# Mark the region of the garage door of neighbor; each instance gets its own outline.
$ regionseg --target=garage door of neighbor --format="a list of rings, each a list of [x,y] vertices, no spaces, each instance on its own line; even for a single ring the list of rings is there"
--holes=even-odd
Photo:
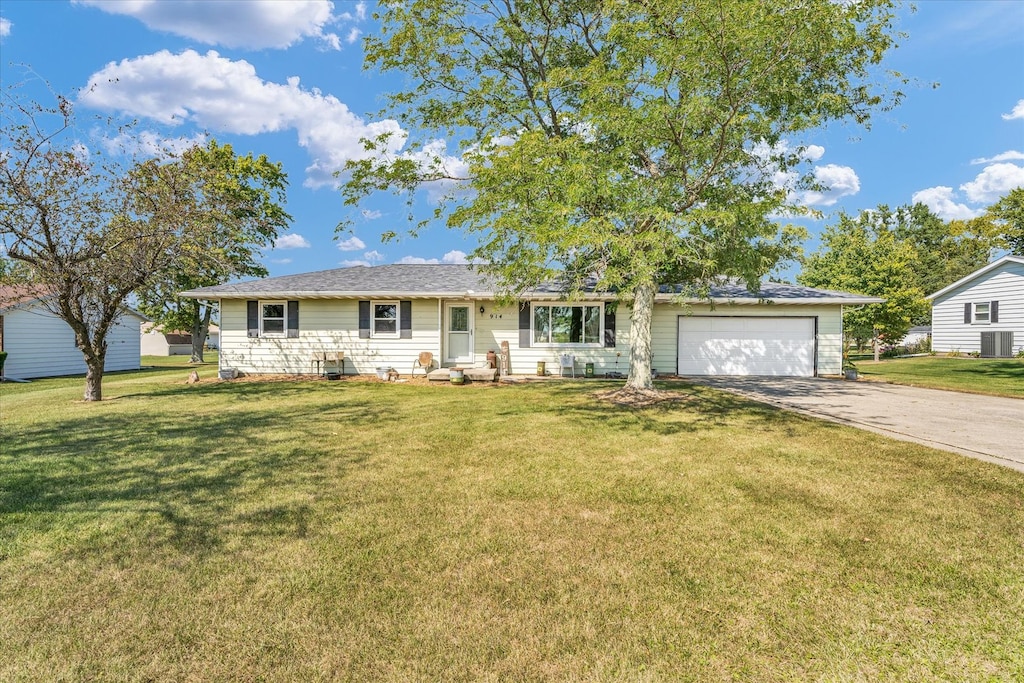
[[[678,375],[691,375],[815,376],[815,318],[679,316],[678,325]]]

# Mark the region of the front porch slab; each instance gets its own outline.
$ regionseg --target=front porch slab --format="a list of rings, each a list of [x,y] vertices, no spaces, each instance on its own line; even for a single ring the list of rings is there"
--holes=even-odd
[[[496,381],[498,377],[498,370],[493,368],[464,367],[464,376],[467,380],[474,381]],[[449,368],[439,368],[428,373],[427,378],[430,381],[450,381],[450,375]]]

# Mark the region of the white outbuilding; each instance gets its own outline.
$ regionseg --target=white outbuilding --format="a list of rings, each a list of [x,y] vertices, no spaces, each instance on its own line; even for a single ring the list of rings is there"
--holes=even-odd
[[[50,295],[45,288],[29,286],[0,286],[0,350],[8,353],[3,370],[4,378],[24,379],[81,374],[86,372],[85,360],[80,350],[76,347],[73,332],[69,326],[46,307],[45,302]],[[118,318],[107,337],[108,349],[105,361],[105,372],[140,369],[140,326],[147,319],[138,313],[127,308],[124,314]]]

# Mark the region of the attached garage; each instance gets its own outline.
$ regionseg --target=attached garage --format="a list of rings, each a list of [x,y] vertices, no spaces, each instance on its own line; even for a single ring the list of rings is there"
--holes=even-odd
[[[816,375],[816,317],[698,316],[683,316],[678,317],[678,374],[700,376],[715,375],[788,376],[810,377]]]

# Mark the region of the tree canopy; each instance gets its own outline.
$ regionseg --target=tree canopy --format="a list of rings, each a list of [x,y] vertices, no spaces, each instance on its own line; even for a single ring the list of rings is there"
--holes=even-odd
[[[281,229],[286,228],[292,218],[283,209],[287,180],[280,164],[271,162],[266,156],[237,155],[229,144],[221,145],[212,139],[204,146],[193,146],[167,164],[189,190],[193,206],[188,218],[196,223],[193,227],[194,239],[184,245],[174,262],[161,274],[145,284],[138,292],[139,310],[167,330],[187,330],[192,334],[192,362],[203,362],[203,350],[216,304],[178,297],[180,291],[218,284],[232,278],[244,276],[263,277],[268,273],[259,258],[261,248],[271,245]]]
[[[433,216],[478,237],[479,246],[473,255],[511,296],[548,279],[561,279],[571,296],[587,282],[618,294],[631,305],[629,390],[650,388],[651,311],[659,282],[687,283],[693,291],[704,291],[716,276],[736,276],[756,289],[762,277],[783,261],[797,256],[802,230],[776,223],[780,211],[800,212],[792,190],[817,186],[798,139],[802,132],[843,118],[867,125],[874,110],[895,105],[901,93],[886,86],[900,81],[878,71],[884,55],[895,44],[894,1],[882,0],[843,3],[821,0],[785,4],[724,0],[618,2],[591,0],[417,0],[382,4],[380,34],[366,38],[367,67],[406,74],[408,88],[391,95],[388,110],[416,134],[409,140],[390,132],[366,143],[368,157],[349,164],[343,194],[351,205],[379,189],[411,194],[427,183],[445,183],[450,191]],[[439,138],[459,140],[459,158],[447,157]],[[780,186],[779,177],[797,177],[793,187]]]
[[[1015,188],[991,207],[987,213],[988,218],[998,223],[997,233],[1000,239],[1000,243],[1013,254],[1024,256],[1024,188]]]
[[[229,148],[201,148],[178,158],[168,154],[139,159],[99,144],[89,146],[89,137],[76,128],[71,102],[60,96],[52,108],[22,97],[16,87],[3,90],[0,112],[0,235],[10,260],[29,267],[33,279],[49,291],[44,303],[70,326],[87,367],[84,400],[100,400],[108,333],[124,312],[129,296],[164,278],[182,263],[215,263],[219,254],[211,246],[219,247],[239,263],[246,263],[236,244],[239,233],[216,234],[227,225],[237,227],[225,219],[227,203],[203,201],[208,196],[223,198],[250,191],[210,171],[221,167],[207,158],[222,153],[233,157]],[[118,135],[131,135],[130,129],[121,128]]]
[[[958,221],[945,222],[934,214],[923,203],[891,209],[883,204],[874,210],[861,212],[856,218],[841,213],[838,222],[824,229],[820,248],[805,260],[798,281],[807,286],[836,289],[886,298],[884,303],[845,309],[844,327],[848,336],[861,342],[877,337],[882,343],[898,343],[905,335],[911,326],[930,323],[931,308],[926,296],[971,273],[988,262],[993,244],[992,237],[976,230],[982,226]]]

